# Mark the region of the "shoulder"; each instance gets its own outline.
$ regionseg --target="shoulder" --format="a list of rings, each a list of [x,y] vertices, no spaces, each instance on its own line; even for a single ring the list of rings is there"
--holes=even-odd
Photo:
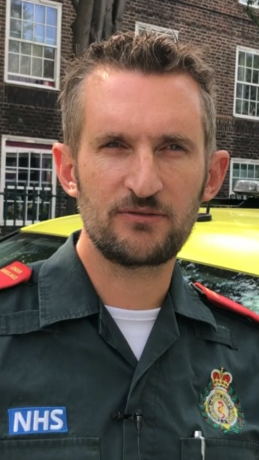
[[[34,308],[38,301],[38,275],[43,262],[37,262],[29,266],[25,265],[18,261],[15,261],[10,264],[0,269],[0,315],[7,314],[17,311],[27,310],[31,308]]]
[[[245,319],[253,322],[259,324],[259,315],[255,312],[232,300],[224,296],[213,291],[208,288],[197,282],[192,284],[192,286],[195,290],[206,303],[209,303],[215,307],[220,310],[224,310],[240,317],[240,319]]]
[[[26,282],[30,280],[32,272],[32,269],[28,266],[18,261],[15,261],[10,264],[0,269],[0,289],[6,289],[17,285]]]

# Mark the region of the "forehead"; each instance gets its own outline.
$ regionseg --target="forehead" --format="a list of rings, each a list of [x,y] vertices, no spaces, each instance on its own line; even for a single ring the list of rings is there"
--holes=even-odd
[[[137,136],[138,131],[144,133],[158,135],[160,130],[169,129],[179,131],[183,134],[188,134],[189,130],[196,131],[197,136],[203,136],[202,109],[200,90],[196,81],[186,73],[180,72],[161,74],[152,74],[146,75],[136,71],[121,70],[110,68],[96,68],[88,77],[85,83],[84,93],[85,113],[85,126],[90,128],[104,125],[109,130],[121,127],[127,130],[134,130]]]

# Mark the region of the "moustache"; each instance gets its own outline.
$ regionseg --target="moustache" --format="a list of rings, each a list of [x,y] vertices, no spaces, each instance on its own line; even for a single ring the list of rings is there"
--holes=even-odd
[[[132,192],[131,195],[123,199],[118,203],[114,204],[110,209],[109,214],[116,214],[120,209],[125,207],[148,208],[162,213],[169,216],[173,216],[173,212],[171,206],[170,207],[162,203],[157,197],[153,195],[148,197],[142,198],[137,196]]]

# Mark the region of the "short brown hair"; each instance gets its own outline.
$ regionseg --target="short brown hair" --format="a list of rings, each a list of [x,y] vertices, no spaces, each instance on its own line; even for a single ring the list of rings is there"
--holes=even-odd
[[[76,155],[79,145],[84,117],[84,102],[82,97],[85,78],[98,67],[111,67],[123,70],[138,71],[144,74],[159,74],[179,72],[186,72],[199,84],[204,115],[203,120],[205,139],[205,149],[208,156],[216,149],[216,113],[214,99],[214,72],[205,59],[205,53],[203,49],[190,44],[183,44],[168,35],[159,35],[155,32],[145,32],[139,35],[132,32],[124,33],[120,32],[112,36],[108,40],[94,43],[82,54],[71,61],[63,79],[63,87],[59,99],[62,115],[64,141],[70,148],[73,154]]]

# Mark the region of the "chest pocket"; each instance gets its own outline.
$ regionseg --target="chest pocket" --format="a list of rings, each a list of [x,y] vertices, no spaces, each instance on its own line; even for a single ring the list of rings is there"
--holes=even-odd
[[[91,438],[82,437],[78,438],[38,439],[0,440],[0,456],[1,460],[70,460],[74,459],[79,460],[100,460],[99,443],[99,438]]]
[[[188,438],[184,438],[180,440],[182,445],[181,454],[181,460],[219,460],[220,458],[228,460],[259,460],[259,444],[251,442],[222,439],[206,439],[203,452],[202,451],[201,439]]]

